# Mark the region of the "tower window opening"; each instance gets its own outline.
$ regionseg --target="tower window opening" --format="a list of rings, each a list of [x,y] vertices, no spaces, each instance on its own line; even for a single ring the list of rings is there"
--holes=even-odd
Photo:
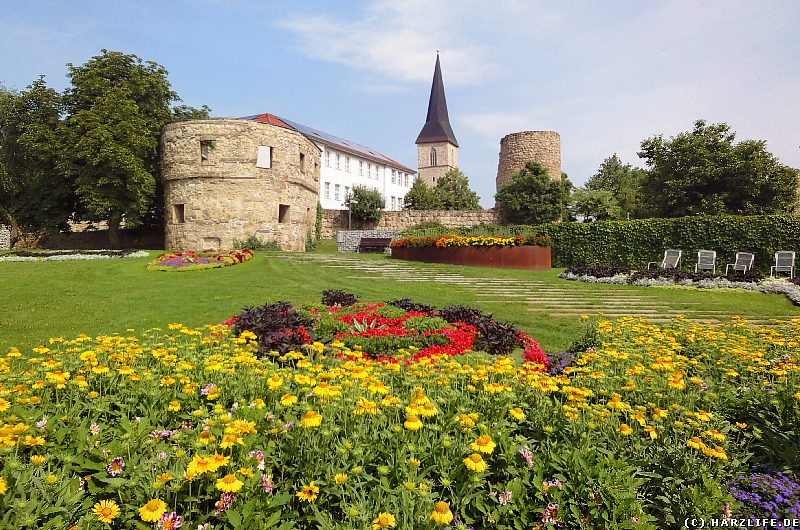
[[[437,166],[437,154],[435,148],[431,148],[430,157],[430,165],[433,166]]]

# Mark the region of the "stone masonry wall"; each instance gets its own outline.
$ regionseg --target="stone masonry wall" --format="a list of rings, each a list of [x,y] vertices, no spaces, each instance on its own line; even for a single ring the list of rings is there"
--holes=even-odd
[[[430,186],[435,186],[437,181],[441,177],[451,169],[458,167],[458,150],[455,145],[448,142],[437,142],[433,143],[426,143],[417,145],[418,153],[418,177]],[[437,166],[431,166],[430,152],[432,148],[436,149],[437,159]]]
[[[343,252],[357,252],[359,243],[362,237],[371,238],[394,238],[397,230],[341,230],[336,233],[338,251]]]
[[[503,184],[510,180],[512,174],[520,171],[524,166],[525,162],[532,160],[538,162],[547,170],[551,180],[561,180],[561,156],[560,137],[559,133],[551,131],[525,131],[510,134],[501,139],[498,169],[496,180],[496,189],[500,189]]]
[[[0,250],[5,249],[9,249],[11,240],[11,233],[9,229],[1,225],[0,226]]]
[[[427,221],[437,221],[448,227],[476,226],[482,224],[492,224],[500,221],[495,210],[473,211],[386,211],[378,223],[365,223],[352,218],[351,229],[370,229],[400,231]],[[348,210],[323,210],[322,238],[329,239],[336,237],[337,231],[348,229]]]
[[[294,130],[274,125],[233,119],[183,121],[165,125],[162,136],[162,175],[165,191],[165,244],[167,249],[208,249],[231,248],[234,242],[255,234],[261,241],[276,241],[283,250],[304,251],[307,232],[314,230],[319,189],[320,165],[320,150],[315,144]],[[256,167],[259,146],[271,146],[271,169]],[[201,155],[201,142],[212,142],[205,159]]]

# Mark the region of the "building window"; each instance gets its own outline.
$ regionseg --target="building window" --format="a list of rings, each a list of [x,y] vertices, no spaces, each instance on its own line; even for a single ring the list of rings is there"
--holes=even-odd
[[[431,148],[430,155],[430,165],[432,166],[436,166],[437,164],[437,154],[435,148]]]
[[[364,176],[364,163],[363,161],[359,161],[359,174],[360,176]]]
[[[336,163],[335,168],[337,169],[341,169],[341,155],[337,153],[336,156]]]
[[[185,223],[185,204],[174,204],[172,209],[173,211],[173,222],[180,224]]]
[[[345,170],[346,172],[350,172],[350,158],[349,156],[345,156]]]
[[[209,163],[210,159],[210,152],[213,148],[213,140],[200,140],[200,156],[201,164],[205,164]]]
[[[258,168],[263,168],[270,169],[272,165],[272,148],[269,146],[263,146],[258,146],[256,166]]]
[[[345,186],[345,199],[346,199],[350,198],[351,194],[351,190],[349,186]]]
[[[326,150],[325,153],[325,166],[327,167],[331,167],[331,154],[329,150]]]
[[[377,179],[377,167],[371,164],[370,165],[370,176],[373,178]]]
[[[397,178],[397,171],[393,169],[392,172],[391,176],[391,180],[392,184],[396,184]]]
[[[288,222],[289,216],[289,212],[290,206],[283,204],[279,204],[278,221],[280,223],[284,223]]]
[[[391,210],[394,210],[396,206],[396,199],[393,195],[391,198]]]
[[[325,182],[324,185],[324,196],[326,199],[330,199],[331,195],[330,188],[330,182]]]
[[[335,190],[334,199],[338,201],[340,200],[340,194],[341,186],[338,184],[335,185]]]
[[[304,171],[305,169],[305,154],[301,152],[299,155],[299,163],[301,171]]]

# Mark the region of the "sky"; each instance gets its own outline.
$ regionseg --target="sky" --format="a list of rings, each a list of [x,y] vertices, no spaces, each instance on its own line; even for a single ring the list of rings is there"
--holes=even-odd
[[[729,124],[739,140],[758,139],[784,164],[800,168],[800,0],[665,0],[661,1],[409,0],[334,1],[266,0],[119,1],[109,0],[0,0],[0,84],[21,90],[40,75],[59,91],[67,85],[67,62],[78,66],[105,49],[133,54],[166,67],[173,88],[188,106],[209,105],[214,117],[237,117],[267,112],[364,144],[410,167],[416,167],[416,138],[424,123],[437,48],[440,53],[451,124],[460,144],[459,164],[486,207],[493,205],[500,139],[508,133],[529,130],[553,130],[561,135],[562,167],[576,186],[585,182],[606,158],[616,152],[625,163],[643,166],[636,153],[642,140],[658,134],[667,138],[691,129],[696,119]]]

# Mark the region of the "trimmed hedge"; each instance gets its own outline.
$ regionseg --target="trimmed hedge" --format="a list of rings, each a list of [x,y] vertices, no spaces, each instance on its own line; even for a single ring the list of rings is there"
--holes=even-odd
[[[717,250],[717,272],[724,272],[726,263],[733,263],[736,251],[755,252],[754,269],[766,274],[774,263],[774,253],[779,250],[794,250],[800,252],[800,217],[792,215],[750,216],[726,216],[699,216],[676,218],[659,218],[624,221],[606,221],[590,223],[565,222],[531,226],[508,226],[486,225],[464,228],[405,231],[403,237],[433,236],[442,234],[475,235],[546,235],[551,238],[553,267],[600,265],[621,265],[636,269],[644,268],[651,261],[660,261],[666,249],[675,248],[684,250],[681,269],[693,270],[698,249]]]

